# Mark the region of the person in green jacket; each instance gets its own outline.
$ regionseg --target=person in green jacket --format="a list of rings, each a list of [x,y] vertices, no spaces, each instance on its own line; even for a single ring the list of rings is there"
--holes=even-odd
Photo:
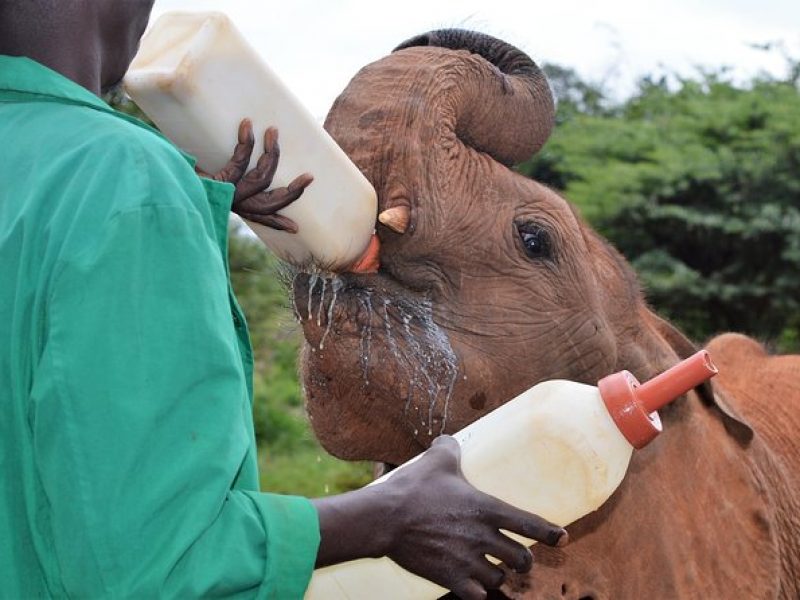
[[[274,212],[299,196],[311,178],[302,174],[290,187],[267,191],[277,158],[276,132],[269,131],[259,166],[245,174],[254,143],[246,122],[230,165],[213,180],[196,175],[193,160],[141,122],[112,110],[97,95],[122,79],[149,18],[153,0],[5,0],[0,3],[0,344],[0,598],[69,597],[302,597],[313,568],[362,557],[389,556],[404,567],[451,589],[462,598],[480,598],[503,581],[503,572],[484,558],[491,553],[519,572],[531,568],[530,551],[499,532],[503,528],[549,544],[564,544],[566,531],[473,489],[459,472],[457,443],[443,436],[424,458],[381,485],[317,500],[259,492],[252,415],[252,353],[245,321],[230,287],[226,252],[228,215],[232,207],[268,225],[293,231],[295,225]]]

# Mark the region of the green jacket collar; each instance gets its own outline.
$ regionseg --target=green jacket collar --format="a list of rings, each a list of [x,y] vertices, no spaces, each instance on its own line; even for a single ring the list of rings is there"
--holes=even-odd
[[[93,93],[55,71],[27,57],[14,57],[0,55],[0,98],[8,92],[19,94],[28,94],[43,100],[50,99],[56,102],[65,102],[85,105],[98,110],[109,112],[114,112],[112,108]]]
[[[0,55],[0,102],[12,100],[31,100],[80,105],[107,113],[150,131],[161,138],[166,139],[160,132],[138,119],[115,110],[95,94],[57,72],[27,57],[16,57]],[[182,156],[194,167],[196,161],[194,157],[178,149]]]

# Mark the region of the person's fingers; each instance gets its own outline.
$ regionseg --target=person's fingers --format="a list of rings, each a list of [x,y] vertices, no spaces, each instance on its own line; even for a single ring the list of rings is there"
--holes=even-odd
[[[216,180],[236,184],[242,179],[250,160],[255,143],[251,120],[247,119],[243,119],[239,125],[238,134],[238,142],[235,148],[231,160],[212,178]]]
[[[274,127],[270,127],[266,129],[264,136],[264,151],[259,160],[254,171],[257,171],[262,179],[271,181],[277,168],[280,155],[280,147],[278,143],[278,130]]]
[[[237,134],[237,139],[240,144],[253,146],[255,141],[254,136],[252,123],[249,118],[244,118],[240,123]]]
[[[255,140],[252,122],[246,118],[241,121],[237,135],[237,144],[234,150],[233,158],[235,162],[245,168],[249,162],[255,145]],[[245,172],[242,169],[242,174]]]
[[[266,216],[273,214],[289,205],[299,198],[313,179],[310,175],[304,174],[295,179],[286,187],[259,193],[241,200],[234,200],[233,209],[236,213],[244,212]]]
[[[303,173],[290,182],[287,188],[290,192],[300,191],[300,194],[304,190],[313,182],[314,178],[312,174],[308,173]]]
[[[487,514],[492,521],[492,525],[551,546],[565,546],[569,540],[566,530],[538,516],[510,505],[496,498],[490,497]]]
[[[461,600],[485,600],[487,593],[483,586],[478,582],[473,579],[467,579],[459,582],[450,589]]]
[[[269,127],[265,132],[264,137],[264,150],[257,163],[255,168],[247,175],[249,185],[254,186],[252,193],[258,192],[268,188],[271,184],[278,166],[280,158],[280,147],[278,141],[278,133],[277,129],[273,127]]]
[[[264,137],[264,152],[259,158],[255,167],[244,175],[236,186],[235,200],[245,199],[267,189],[271,184],[279,162],[280,154],[280,149],[277,141],[278,133],[276,128],[271,127],[266,130]]]
[[[299,228],[296,222],[289,218],[281,215],[276,214],[264,218],[263,222],[267,226],[277,230],[284,231],[288,233],[294,234],[298,232]]]
[[[262,192],[249,197],[240,201],[235,201],[233,205],[232,210],[237,213],[243,212],[265,216],[272,215],[289,204],[296,199],[285,187],[267,192]]]
[[[530,550],[521,544],[498,532],[498,533],[485,541],[485,552],[501,561],[514,571],[518,573],[528,572],[531,568],[533,564],[533,558]]]
[[[433,440],[428,452],[430,459],[442,468],[450,467],[454,466],[460,470],[460,446],[453,436],[446,435],[442,435]]]
[[[433,440],[430,446],[432,448],[438,447],[451,448],[459,448],[458,442],[452,436],[444,434],[437,437]]]
[[[473,579],[479,582],[485,589],[497,589],[505,582],[505,574],[503,570],[485,560],[481,560],[475,567],[472,574]]]
[[[242,213],[238,213],[241,217],[250,221],[258,223],[271,228],[293,234],[297,233],[299,229],[297,223],[289,218],[278,214],[264,216],[264,215],[240,212]]]
[[[307,173],[304,173],[294,179],[287,187],[267,192],[267,194],[275,197],[270,197],[268,201],[271,212],[276,212],[287,206],[300,198],[305,190],[313,181],[313,176]]]
[[[449,435],[440,435],[431,442],[430,449],[437,453],[441,453],[445,455],[460,456],[460,446],[456,439]]]

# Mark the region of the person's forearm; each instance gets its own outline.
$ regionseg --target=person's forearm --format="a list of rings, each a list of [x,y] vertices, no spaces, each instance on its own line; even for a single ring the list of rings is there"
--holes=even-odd
[[[365,557],[379,557],[385,555],[392,542],[394,527],[392,522],[394,511],[390,494],[379,486],[372,486],[344,494],[312,500],[319,516],[320,532],[320,543],[316,563],[317,568]]]

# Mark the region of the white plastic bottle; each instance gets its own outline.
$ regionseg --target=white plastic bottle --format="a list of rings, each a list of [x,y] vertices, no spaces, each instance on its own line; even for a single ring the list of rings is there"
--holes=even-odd
[[[196,158],[200,168],[209,173],[218,172],[230,158],[237,141],[238,125],[243,118],[251,118],[256,139],[251,168],[261,153],[263,134],[268,126],[278,127],[281,155],[272,187],[285,186],[298,175],[309,171],[315,178],[298,201],[279,212],[298,223],[299,233],[290,234],[247,222],[260,239],[280,257],[292,263],[336,270],[344,269],[356,261],[367,247],[375,226],[377,199],[373,187],[332,139],[250,46],[224,14],[175,12],[162,15],[144,37],[124,81],[128,93],[169,139]]]
[[[642,385],[626,370],[599,381],[598,387],[561,380],[540,383],[454,435],[461,447],[461,465],[465,476],[474,486],[515,506],[536,514],[560,526],[565,526],[598,509],[618,487],[624,478],[634,448],[642,448],[661,432],[661,422],[656,411],[717,373],[706,351],[701,351]],[[385,600],[422,600],[438,598],[448,590],[406,571],[388,558],[358,560],[315,570],[305,600],[366,600],[374,598]],[[370,485],[379,485],[394,474],[396,470]],[[533,542],[513,535],[529,545]]]

